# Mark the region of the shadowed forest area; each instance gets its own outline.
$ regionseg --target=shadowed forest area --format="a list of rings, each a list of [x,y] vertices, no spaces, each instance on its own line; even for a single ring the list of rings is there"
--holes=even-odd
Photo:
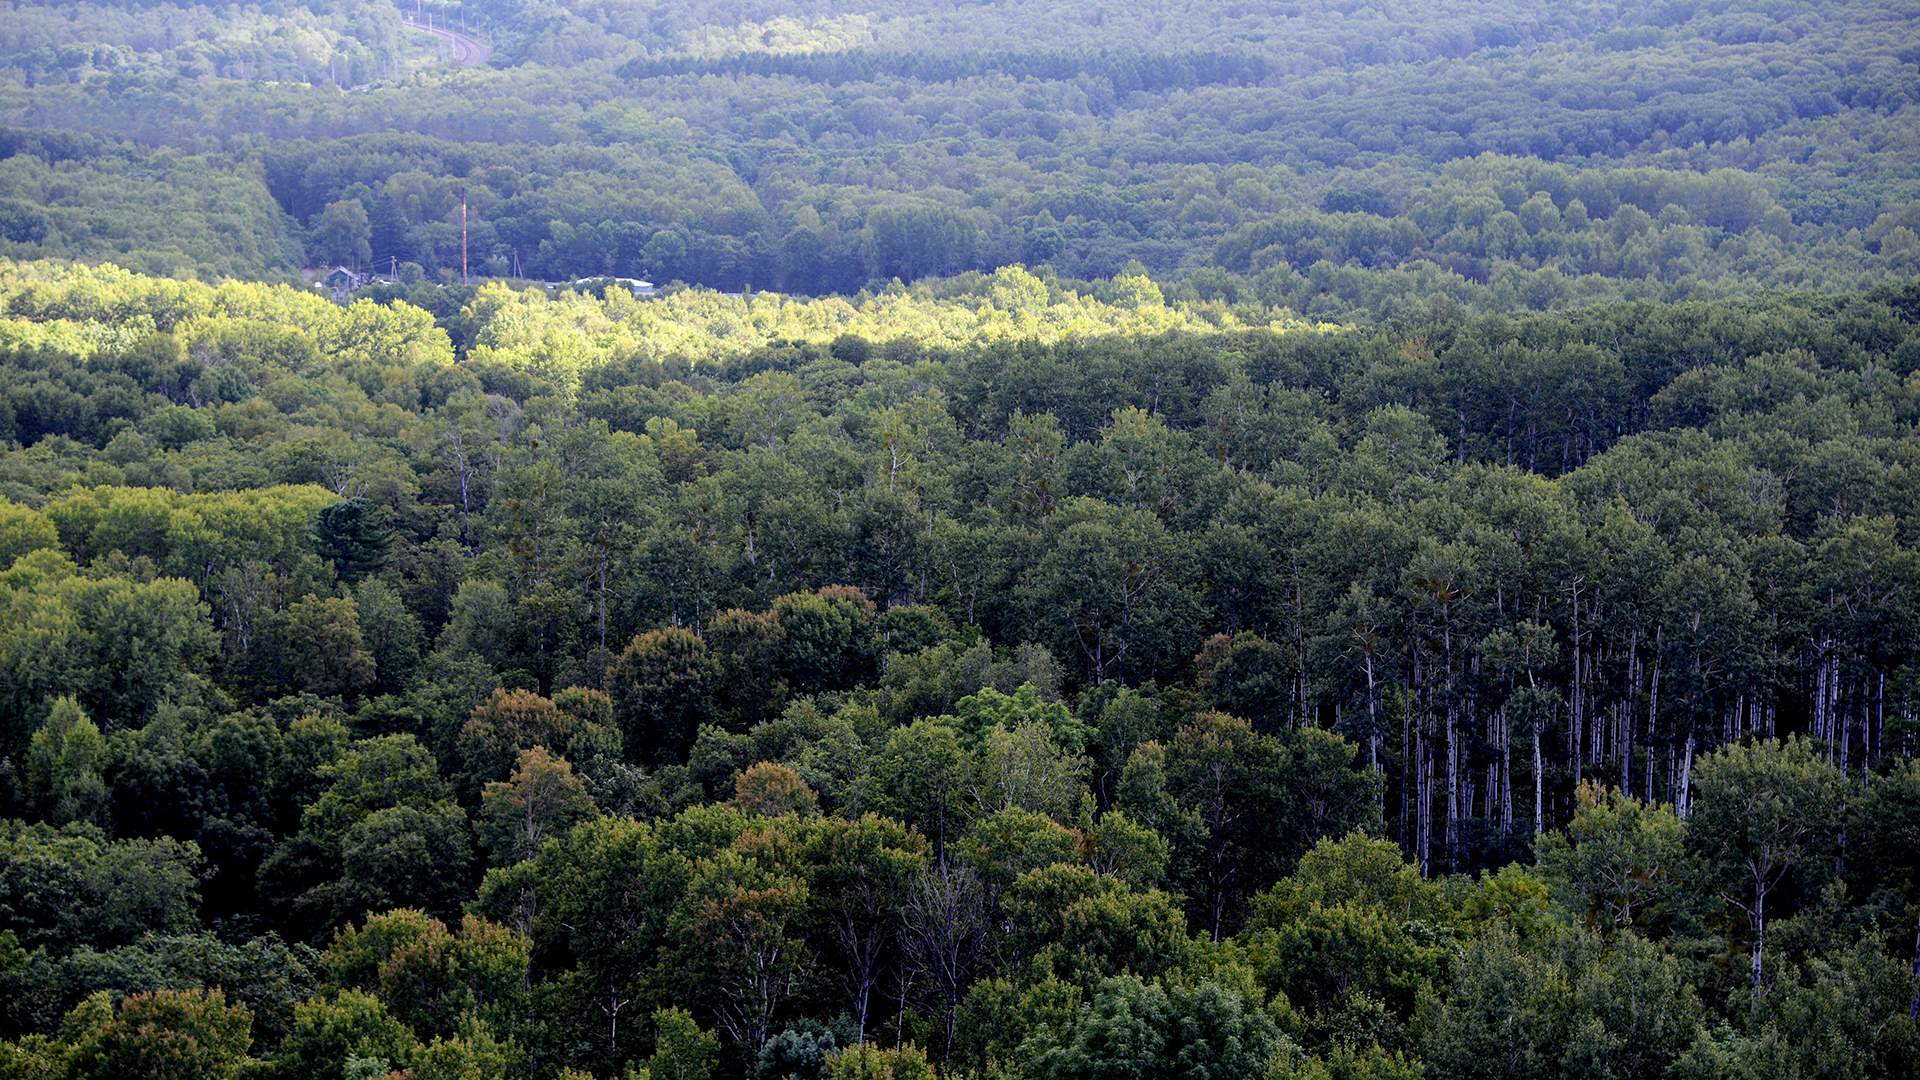
[[[301,1080],[946,1080],[1909,1077],[1920,1068],[1920,30],[1898,2],[953,3],[949,2],[14,3],[0,15],[0,1080],[208,1077]],[[407,20],[457,29],[492,51],[464,64]]]

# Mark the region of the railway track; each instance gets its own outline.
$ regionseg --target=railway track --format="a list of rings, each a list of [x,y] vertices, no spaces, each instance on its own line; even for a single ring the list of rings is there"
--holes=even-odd
[[[433,35],[448,43],[455,63],[461,67],[472,67],[485,65],[493,51],[490,43],[463,31],[434,26],[407,18],[402,20],[407,26]]]

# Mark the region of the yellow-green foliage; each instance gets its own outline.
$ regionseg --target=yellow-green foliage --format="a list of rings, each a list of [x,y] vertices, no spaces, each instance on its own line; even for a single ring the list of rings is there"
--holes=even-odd
[[[120,323],[88,322],[65,318],[40,320],[12,317],[0,319],[0,350],[50,349],[80,357],[90,357],[124,347],[153,332],[151,318],[140,316]]]
[[[219,325],[248,321],[291,329],[309,338],[325,355],[345,363],[391,366],[453,362],[451,341],[426,312],[406,304],[382,305],[363,300],[343,307],[312,290],[255,282],[225,281],[216,285],[138,274],[110,264],[90,266],[54,261],[0,261],[0,345],[50,343],[86,356],[159,330],[195,342]]]
[[[312,485],[283,485],[237,492],[183,494],[159,488],[96,487],[71,493],[49,503],[43,514],[57,528],[63,544],[82,563],[112,552],[150,559],[165,572],[200,580],[218,566],[256,560],[283,566],[304,550],[317,512],[339,499],[331,491]]]
[[[55,547],[60,542],[53,522],[44,514],[0,497],[0,571],[10,567],[16,559],[33,551]]]
[[[829,1058],[826,1065],[827,1076],[833,1080],[932,1080],[935,1072],[925,1053],[911,1044],[894,1049],[885,1049],[869,1044],[861,1044],[841,1051]]]
[[[777,342],[822,344],[849,335],[880,345],[904,341],[924,350],[952,350],[1004,340],[1055,342],[1070,338],[1155,336],[1175,332],[1330,330],[1279,310],[1251,323],[1221,303],[1170,303],[1147,276],[1123,276],[1098,286],[1098,295],[1074,291],[1012,266],[947,282],[895,287],[861,298],[804,298],[775,293],[730,294],[691,288],[644,300],[612,287],[602,297],[567,291],[556,297],[495,282],[480,287],[462,316],[475,330],[471,361],[530,373],[563,392],[576,387],[583,372],[613,360],[639,356],[699,363],[739,355]],[[139,275],[116,267],[0,260],[0,346],[49,346],[84,358],[114,352],[156,332],[171,334],[189,347],[219,349],[238,333],[291,332],[312,345],[320,361],[359,384],[372,399],[408,404],[434,370],[454,363],[451,341],[428,313],[405,303],[337,305],[311,291],[286,286],[228,281],[217,285]]]
[[[1074,337],[1151,336],[1174,332],[1222,332],[1255,329],[1220,304],[1169,304],[1151,280],[1143,276],[1118,277],[1105,288],[1106,299],[1051,285],[1020,267],[1002,267],[963,293],[924,284],[855,299],[795,297],[776,293],[731,295],[701,288],[678,291],[643,301],[613,287],[601,297],[572,293],[551,297],[535,289],[518,291],[499,283],[482,287],[465,313],[476,330],[472,358],[532,372],[565,387],[577,381],[580,372],[615,358],[636,355],[702,362],[741,354],[777,342],[825,343],[846,335],[881,344],[905,340],[925,349],[954,349],[1004,340],[1052,342]],[[1285,312],[1272,312],[1265,326],[1275,332],[1332,327],[1302,321]]]
[[[384,304],[364,299],[342,306],[308,288],[227,280],[216,285],[143,275],[110,265],[88,266],[51,261],[17,262],[0,258],[0,353],[32,353],[71,359],[86,367],[131,370],[155,389],[169,371],[192,368],[214,384],[240,388],[225,394],[205,384],[193,387],[187,403],[215,405],[225,435],[249,429],[254,421],[233,411],[229,403],[253,392],[305,423],[362,434],[395,428],[402,414],[364,409],[366,403],[412,411],[471,382],[455,368],[452,340],[427,311],[402,302]],[[149,475],[132,479],[173,484],[173,480]]]

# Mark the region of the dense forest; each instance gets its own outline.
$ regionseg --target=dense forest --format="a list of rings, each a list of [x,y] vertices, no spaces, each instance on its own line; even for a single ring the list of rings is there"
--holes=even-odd
[[[0,18],[0,1080],[1531,1080],[1898,1080],[1920,1074],[1920,24],[1902,0],[1091,2],[1084,0],[400,0],[7,0]]]
[[[162,1029],[194,1045],[193,1075],[354,1076],[608,1076],[1034,1076],[1767,1076],[1907,1076],[1920,1061],[1911,967],[1920,873],[1920,291],[1589,307],[1570,317],[1443,316],[1387,327],[1241,326],[1122,278],[1087,296],[1017,269],[849,302],[681,291],[656,301],[483,287],[443,319],[401,301],[338,304],[288,286],[194,283],[43,263],[0,267],[1,421],[14,449],[0,460],[0,729],[5,757],[0,969],[9,1076],[118,1076]]]
[[[14,0],[0,31],[0,255],[106,258],[148,273],[274,278],[306,265],[357,263],[452,281],[460,271],[459,203],[468,203],[471,271],[561,281],[603,274],[821,295],[1019,263],[1086,280],[1144,269],[1186,298],[1285,306],[1319,319],[1394,312],[1419,295],[1506,314],[1618,299],[1719,299],[1767,286],[1842,292],[1920,269],[1919,154],[1920,40],[1904,0],[1830,2],[1440,0],[1247,3],[902,0],[877,13],[843,0],[404,3],[57,3]],[[400,24],[401,15],[464,22],[496,45],[486,65],[456,71],[430,64],[432,40]]]

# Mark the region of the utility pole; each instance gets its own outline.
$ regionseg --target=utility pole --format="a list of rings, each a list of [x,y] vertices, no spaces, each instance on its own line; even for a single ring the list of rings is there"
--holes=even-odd
[[[468,267],[468,214],[466,197],[463,192],[461,207],[462,277],[462,283],[464,287],[469,284]]]

